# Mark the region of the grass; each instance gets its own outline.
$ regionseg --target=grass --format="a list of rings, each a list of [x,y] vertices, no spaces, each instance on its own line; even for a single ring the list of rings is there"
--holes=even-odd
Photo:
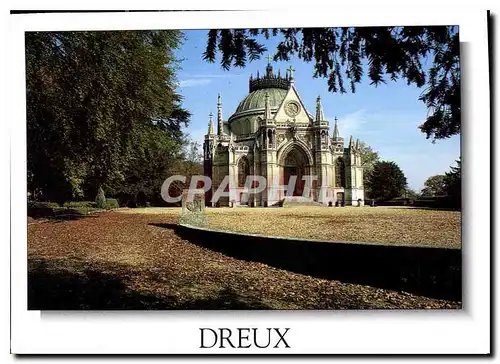
[[[433,246],[456,248],[461,248],[461,213],[456,211],[447,211],[401,207],[378,207],[374,208],[366,207],[359,208],[355,207],[334,208],[322,207],[292,207],[288,208],[230,208],[206,209],[208,227],[222,230],[265,235],[338,241]],[[146,208],[124,210],[125,213],[146,214],[179,215],[181,209],[175,208]]]
[[[257,262],[236,259],[181,238],[176,231],[179,209],[132,209],[120,211],[105,212],[76,220],[54,221],[28,225],[28,309],[252,309],[348,309],[461,308],[461,303],[418,296],[411,294],[355,284],[317,278],[280,269]],[[208,211],[208,218],[233,214],[247,214],[249,222],[253,213],[224,209]],[[274,214],[268,210],[262,213],[266,220]]]

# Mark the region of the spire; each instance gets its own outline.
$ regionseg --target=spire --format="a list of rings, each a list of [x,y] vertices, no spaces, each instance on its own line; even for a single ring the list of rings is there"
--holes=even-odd
[[[273,70],[271,62],[272,58],[268,53],[268,56],[266,57],[267,61],[266,72],[266,77],[271,78],[273,75]]]
[[[338,121],[336,116],[335,119],[334,130],[333,137],[336,139],[340,138],[340,136],[338,128]]]
[[[293,73],[295,70],[291,65],[290,66],[287,70],[290,82],[290,85],[293,85],[294,84],[294,80]]]
[[[357,151],[359,149],[360,145],[359,139],[360,138],[356,139],[355,148]]]
[[[272,119],[271,110],[269,100],[270,98],[268,93],[266,91],[265,98],[265,117],[264,115],[265,120],[269,120]]]
[[[218,112],[217,117],[218,131],[218,135],[224,135],[223,126],[222,109],[221,96],[219,92],[218,97],[217,108]]]
[[[318,96],[316,100],[316,121],[320,121],[324,120],[324,116],[321,103],[321,99],[319,95]]]
[[[349,148],[352,148],[353,146],[353,138],[351,134],[349,141]]]
[[[210,112],[209,117],[208,131],[207,135],[212,136],[210,135],[214,135],[214,131],[213,118],[213,114],[214,113]]]

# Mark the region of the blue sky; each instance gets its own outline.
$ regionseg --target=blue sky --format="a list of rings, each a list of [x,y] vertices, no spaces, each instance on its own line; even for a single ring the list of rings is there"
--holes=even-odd
[[[394,161],[400,166],[407,178],[409,187],[420,192],[427,177],[437,174],[444,174],[460,155],[460,137],[455,136],[445,140],[439,140],[434,144],[417,128],[425,119],[428,110],[418,98],[422,91],[414,86],[408,86],[405,81],[387,81],[387,84],[375,87],[365,78],[356,87],[356,92],[343,94],[329,92],[325,78],[313,79],[313,63],[305,63],[295,57],[288,62],[274,62],[274,70],[281,69],[282,74],[292,64],[295,70],[294,74],[296,87],[310,113],[314,114],[317,94],[321,96],[325,116],[331,123],[332,132],[334,116],[338,118],[340,135],[348,140],[350,135],[364,141],[380,154],[381,159]],[[216,115],[217,94],[221,92],[224,118],[228,118],[234,111],[239,103],[248,93],[248,79],[251,73],[255,75],[258,69],[262,75],[267,62],[264,58],[247,64],[245,68],[232,68],[228,71],[223,70],[219,63],[210,64],[202,59],[202,54],[205,50],[207,30],[185,31],[186,41],[177,52],[177,57],[182,59],[181,69],[178,73],[179,91],[184,97],[183,106],[192,113],[190,125],[186,130],[193,138],[201,143],[206,132],[210,111]],[[263,42],[272,55],[279,38],[271,38]]]

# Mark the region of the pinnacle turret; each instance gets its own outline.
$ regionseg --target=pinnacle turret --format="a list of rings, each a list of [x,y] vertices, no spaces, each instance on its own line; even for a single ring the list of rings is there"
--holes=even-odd
[[[339,139],[340,137],[338,126],[338,121],[336,116],[335,118],[335,122],[334,127],[333,138],[335,139]]]
[[[218,97],[217,107],[218,113],[217,117],[218,131],[218,135],[223,135],[224,133],[223,128],[223,124],[222,107],[221,96],[219,92]]]
[[[321,103],[321,99],[319,95],[318,96],[316,100],[316,120],[317,122],[325,120],[324,119],[324,115]]]
[[[270,78],[273,77],[274,77],[273,72],[273,68],[271,62],[272,58],[269,54],[266,58],[268,62],[266,68],[266,77]]]
[[[266,91],[265,98],[265,119],[268,120],[272,119],[271,110],[269,100],[270,97],[268,93]]]
[[[292,85],[294,84],[294,80],[293,73],[295,70],[290,64],[290,66],[287,70],[288,76],[288,78],[291,86]]]
[[[208,131],[207,135],[210,136],[214,135],[213,115],[213,114],[211,111],[209,115]]]

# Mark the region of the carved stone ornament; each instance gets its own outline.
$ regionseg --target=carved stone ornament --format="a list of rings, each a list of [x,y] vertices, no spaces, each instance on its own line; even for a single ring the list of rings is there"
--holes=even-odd
[[[182,209],[180,219],[180,223],[185,224],[198,226],[202,226],[205,224],[204,207],[204,189],[197,189],[191,192],[193,195],[192,199],[187,199],[190,192],[188,189],[184,189],[182,196]]]
[[[186,202],[186,209],[190,211],[191,212],[200,212],[201,210],[201,204],[199,200],[194,200],[196,201]]]
[[[286,114],[291,117],[294,117],[299,114],[301,108],[298,102],[294,101],[295,100],[291,100],[287,102],[284,109]]]

